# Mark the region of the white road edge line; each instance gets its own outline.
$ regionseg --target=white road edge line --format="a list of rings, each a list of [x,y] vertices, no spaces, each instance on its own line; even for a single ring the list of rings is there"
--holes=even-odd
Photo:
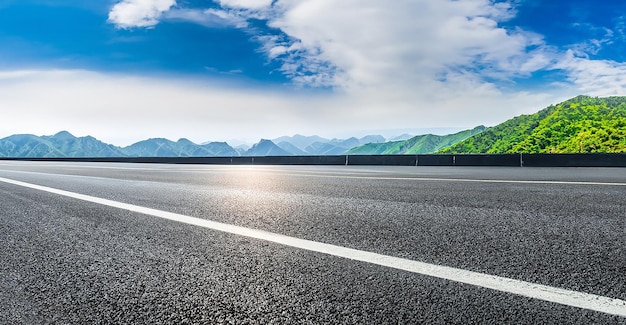
[[[215,230],[224,232],[268,241],[284,245],[311,251],[397,269],[500,291],[556,303],[619,316],[626,317],[626,301],[618,299],[564,289],[523,281],[471,271],[421,262],[354,249],[253,229],[213,221],[115,201],[53,188],[19,181],[0,177],[0,182],[11,184],[112,207]]]
[[[389,177],[385,176],[381,177],[375,176],[355,176],[335,175],[331,176],[327,175],[301,174],[295,174],[281,174],[283,175],[307,177],[330,178],[361,179],[384,180],[424,181],[443,182],[463,182],[486,183],[500,183],[523,184],[571,185],[586,185],[609,186],[626,186],[626,183],[608,182],[598,182],[576,181],[558,181],[536,180],[513,180],[491,179],[477,179],[455,178],[439,178],[417,177]]]

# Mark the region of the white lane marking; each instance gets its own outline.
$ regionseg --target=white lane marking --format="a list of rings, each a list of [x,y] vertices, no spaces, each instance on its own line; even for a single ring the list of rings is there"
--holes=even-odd
[[[331,176],[311,174],[297,174],[280,174],[284,175],[308,177],[331,178],[358,179],[387,180],[427,181],[446,182],[466,182],[489,183],[501,183],[524,184],[539,184],[562,185],[589,185],[612,186],[626,186],[626,183],[608,182],[596,182],[574,181],[553,181],[531,180],[515,180],[481,179],[450,178],[436,178],[414,177],[390,177],[368,176],[349,176],[335,175]]]
[[[85,201],[144,214],[219,231],[263,240],[302,249],[369,263],[472,285],[524,296],[570,306],[626,317],[626,301],[618,299],[564,289],[471,271],[421,262],[318,242],[213,221],[115,201],[48,187],[14,180],[0,177],[0,181],[11,184],[47,192]]]
[[[262,169],[263,171],[276,172],[282,172],[276,175],[285,176],[306,177],[356,179],[379,180],[423,181],[436,182],[462,182],[485,183],[494,183],[552,185],[583,185],[606,186],[626,186],[626,183],[612,182],[570,181],[530,180],[483,179],[455,178],[413,177],[367,176],[359,171],[343,172],[338,171],[318,173],[309,171],[300,173],[285,169],[281,170],[277,169]],[[97,169],[109,169],[135,171],[183,172],[223,173],[224,172],[241,172],[241,169],[251,169],[251,167],[275,167],[273,166],[255,166],[241,165],[228,166],[232,168],[206,169],[176,168],[169,169],[140,167],[121,167],[74,165],[59,165],[62,167],[75,167]],[[16,172],[48,174],[49,173],[10,170]],[[372,173],[393,173],[389,171],[379,171],[371,170]],[[72,175],[60,173],[56,175]],[[330,173],[335,175],[327,175]]]

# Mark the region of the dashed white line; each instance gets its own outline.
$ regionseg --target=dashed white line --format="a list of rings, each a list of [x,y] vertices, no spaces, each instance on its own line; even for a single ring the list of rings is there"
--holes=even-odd
[[[461,269],[416,261],[338,246],[264,231],[207,220],[150,208],[115,201],[10,179],[0,177],[0,182],[11,184],[112,207],[215,230],[272,242],[311,251],[383,266],[486,288],[570,306],[626,317],[626,301],[618,299],[564,289]]]

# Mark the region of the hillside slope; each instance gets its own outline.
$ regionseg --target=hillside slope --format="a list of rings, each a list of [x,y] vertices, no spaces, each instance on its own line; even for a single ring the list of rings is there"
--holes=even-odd
[[[55,149],[61,152],[62,154],[56,157],[119,157],[124,156],[120,148],[109,144],[107,144],[90,136],[77,137],[64,130],[54,135],[50,136],[42,136],[41,139],[49,141]]]
[[[287,156],[291,154],[282,149],[273,142],[273,141],[265,139],[261,139],[258,143],[254,145],[247,151],[246,150],[245,156]]]
[[[27,134],[13,135],[0,140],[0,157],[11,157],[34,158],[42,157],[49,158],[72,157],[114,157],[125,156],[118,147],[104,143],[90,136],[82,137],[76,137],[65,131],[63,131],[51,136],[38,136]]]
[[[198,145],[186,139],[181,139],[176,142],[161,138],[144,140],[123,148],[107,144],[90,136],[76,137],[65,130],[51,136],[38,136],[27,134],[19,134],[0,139],[0,157],[23,158],[56,158],[79,157],[192,157],[215,156],[236,156],[240,154],[225,142],[210,142],[203,145]]]
[[[48,140],[29,134],[17,134],[1,139],[0,140],[0,157],[26,157],[30,158],[35,157],[43,157],[47,158],[62,157],[66,155],[60,151]]]
[[[380,143],[371,143],[353,148],[346,153],[349,154],[360,154],[364,155],[371,154],[424,154],[433,153],[441,149],[480,133],[486,129],[483,125],[470,130],[466,130],[453,134],[440,136],[429,134],[416,136],[404,141],[396,141]]]
[[[588,96],[578,96],[559,104],[550,106],[532,115],[522,115],[490,128],[479,134],[439,151],[443,153],[568,153],[609,152],[626,152],[626,97],[593,98]]]
[[[360,138],[352,137],[345,139],[328,139],[320,137],[316,135],[310,136],[305,136],[297,134],[293,136],[286,136],[275,139],[271,141],[291,155],[336,155],[344,153],[350,149],[364,144],[373,143],[384,142],[385,138],[380,135],[368,135]]]

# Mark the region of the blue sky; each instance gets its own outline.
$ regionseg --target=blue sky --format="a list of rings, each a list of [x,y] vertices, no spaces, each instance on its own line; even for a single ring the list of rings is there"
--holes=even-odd
[[[480,124],[494,125],[519,114],[527,114],[581,93],[598,96],[626,95],[626,1],[556,0],[524,0],[500,1],[478,0],[214,0],[3,0],[0,4],[0,107],[3,111],[0,138],[15,133],[52,134],[65,129],[77,135],[89,135],[122,146],[150,137],[188,138],[196,142],[235,139],[255,140],[296,134],[342,137],[378,132],[390,137],[407,131],[415,133],[470,128]]]

